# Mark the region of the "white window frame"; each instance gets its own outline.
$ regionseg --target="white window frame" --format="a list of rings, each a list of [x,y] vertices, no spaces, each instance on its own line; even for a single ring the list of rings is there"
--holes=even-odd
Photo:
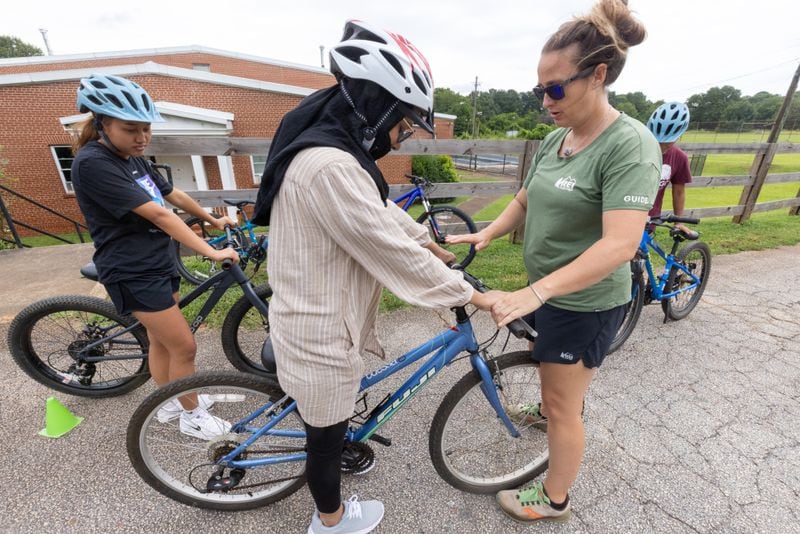
[[[68,160],[65,158],[60,158],[57,153],[56,149],[63,148],[69,150],[71,155],[71,146],[67,145],[51,145],[50,148],[53,158],[65,191],[68,194],[74,195],[74,190],[71,179],[71,173],[68,181],[66,177],[61,162],[64,160],[68,161],[71,168],[71,166],[75,156],[71,156]]]
[[[260,184],[262,173],[263,175],[264,166],[266,165],[267,155],[259,156],[252,156],[251,154],[250,159],[253,177],[253,184]],[[255,157],[263,158],[263,165],[261,165],[261,172],[258,172],[256,169]]]

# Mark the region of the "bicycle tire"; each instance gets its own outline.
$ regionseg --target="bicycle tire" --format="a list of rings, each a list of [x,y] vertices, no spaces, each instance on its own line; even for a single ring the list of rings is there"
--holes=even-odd
[[[140,386],[149,379],[147,356],[149,344],[145,328],[139,327],[92,350],[92,356],[130,354],[132,350],[139,350],[143,355],[142,359],[120,360],[109,360],[91,363],[77,361],[77,351],[93,341],[106,337],[105,333],[124,329],[135,323],[135,318],[118,314],[111,303],[97,298],[75,295],[66,295],[45,299],[31,304],[16,315],[9,327],[7,338],[9,348],[14,361],[28,376],[51,389],[74,395],[88,397],[109,397],[124,394]]]
[[[682,292],[672,298],[661,300],[662,308],[667,317],[673,320],[679,320],[685,318],[696,306],[701,298],[707,283],[711,268],[711,251],[706,243],[699,241],[694,241],[679,250],[676,254],[676,260],[695,274],[699,271],[700,284],[693,289]],[[670,271],[665,288],[665,292],[672,292],[692,283],[678,267],[673,266]]]
[[[217,467],[214,462],[231,451],[265,423],[267,415],[261,414],[257,418],[214,439],[207,441],[183,434],[180,429],[180,416],[168,421],[158,421],[158,411],[164,405],[192,393],[210,395],[215,402],[207,409],[210,414],[232,423],[245,419],[267,403],[281,399],[285,395],[275,384],[257,376],[228,371],[202,372],[174,381],[150,394],[135,411],[127,428],[126,445],[129,458],[135,470],[148,485],[169,498],[190,506],[218,510],[247,510],[276,502],[292,494],[305,484],[305,457],[293,461],[245,469],[240,484],[227,490],[207,491],[207,484]],[[259,437],[238,459],[254,459],[276,454],[305,453],[305,436],[301,434],[294,437],[267,435]],[[279,430],[306,431],[298,413],[295,409],[279,425]]]
[[[177,240],[173,240],[174,250],[177,269],[180,275],[188,282],[194,285],[198,285],[218,272],[221,268],[220,264],[210,260]],[[206,222],[198,217],[189,217],[185,222],[196,234],[207,242],[224,234],[224,232],[216,229]],[[222,241],[213,247],[219,250],[225,246],[226,242]],[[220,218],[217,214],[213,214],[215,218]]]
[[[643,309],[645,293],[645,284],[642,272],[636,273],[632,271],[632,298],[626,307],[624,318],[607,351],[607,355],[613,353],[623,345],[633,332]]]
[[[471,371],[461,378],[445,396],[432,421],[429,437],[429,452],[436,471],[451,486],[471,493],[484,494],[517,487],[539,475],[547,468],[549,457],[546,432],[529,425],[517,427],[521,437],[513,438],[481,391],[482,382],[475,371]],[[497,391],[506,405],[540,402],[540,390],[538,370],[539,364],[532,359],[529,351],[520,351],[501,355],[489,363],[493,378],[503,386]]]
[[[269,317],[264,318],[246,297],[242,296],[230,309],[224,320],[221,332],[221,342],[225,356],[234,367],[241,371],[275,378],[272,374],[268,373],[261,362],[261,350],[264,342],[270,334]],[[268,305],[273,292],[267,283],[254,287],[255,294]]]
[[[431,239],[440,246],[456,255],[456,263],[465,268],[470,264],[475,255],[475,246],[470,244],[449,244],[444,240],[448,234],[467,234],[476,233],[476,227],[470,216],[458,208],[451,206],[437,206],[419,216],[417,222],[428,228]]]

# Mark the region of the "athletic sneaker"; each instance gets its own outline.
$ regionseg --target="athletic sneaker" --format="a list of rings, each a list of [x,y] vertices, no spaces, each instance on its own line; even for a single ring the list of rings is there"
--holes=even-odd
[[[322,523],[318,511],[314,512],[311,523],[308,529],[308,534],[365,534],[371,532],[382,520],[384,513],[384,505],[378,500],[364,501],[359,501],[357,496],[353,495],[350,499],[344,501],[344,512],[341,520],[335,526],[327,527]]]
[[[158,410],[156,417],[159,422],[165,423],[178,417],[184,410],[178,399],[172,399]],[[202,395],[198,395],[198,401],[199,407],[206,410],[214,404],[214,400],[210,398],[210,395],[200,394]]]
[[[179,428],[182,433],[194,437],[207,441],[224,434],[230,430],[231,424],[220,418],[212,415],[202,408],[197,408],[191,412],[185,411],[181,413]]]
[[[568,496],[566,504],[563,510],[558,510],[553,507],[550,500],[546,494],[542,482],[535,482],[518,490],[505,490],[497,493],[496,499],[501,509],[509,516],[517,521],[529,522],[542,520],[559,521],[567,521],[571,516],[571,508]]]
[[[541,414],[541,403],[533,404],[520,404],[512,405],[507,407],[507,412],[511,420],[518,425],[523,426],[531,426],[545,432],[547,431],[547,417]]]

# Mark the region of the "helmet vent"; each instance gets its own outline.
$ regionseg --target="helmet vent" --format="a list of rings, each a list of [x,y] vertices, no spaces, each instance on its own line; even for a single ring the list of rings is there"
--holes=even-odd
[[[91,85],[96,88],[99,89],[106,89],[108,86],[98,80],[90,80]]]
[[[133,97],[130,93],[126,91],[122,91],[122,93],[134,109],[138,109],[138,105]]]
[[[122,103],[115,95],[111,94],[106,94],[108,95],[105,95],[108,100],[119,109],[123,109],[124,107]]]
[[[395,56],[381,49],[381,54],[394,69],[398,72],[400,76],[405,77],[405,72],[402,66]]]
[[[423,94],[427,95],[428,91],[426,85],[423,81],[422,79],[416,71],[412,71],[412,76],[414,80],[415,83]]]
[[[87,99],[88,99],[93,103],[98,106],[102,106],[103,103],[96,97],[93,95],[87,95]]]
[[[363,56],[368,54],[368,52],[360,48],[351,46],[346,46],[337,48],[336,51],[351,61],[358,63],[361,63],[360,58]]]
[[[357,35],[351,37],[351,38],[376,42],[383,44],[387,44],[387,41],[382,38],[374,33],[367,30],[362,27],[359,30]],[[347,40],[346,38],[342,40]]]

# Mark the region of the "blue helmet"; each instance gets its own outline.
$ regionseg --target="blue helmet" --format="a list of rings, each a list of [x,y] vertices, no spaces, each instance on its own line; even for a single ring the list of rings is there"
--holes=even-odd
[[[684,104],[680,102],[667,102],[658,107],[652,114],[648,120],[647,126],[654,135],[659,143],[671,143],[677,140],[688,128],[690,119],[690,115],[688,107]]]
[[[95,115],[108,116],[123,120],[142,122],[165,122],[156,109],[152,100],[146,91],[136,83],[118,76],[98,74],[93,74],[88,77],[81,79],[80,86],[77,91],[77,106],[81,114],[91,110]]]

